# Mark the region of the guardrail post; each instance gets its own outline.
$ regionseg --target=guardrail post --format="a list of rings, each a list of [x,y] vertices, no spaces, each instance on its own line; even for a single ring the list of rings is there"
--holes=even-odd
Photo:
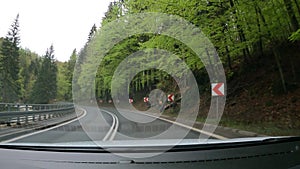
[[[11,119],[9,118],[6,123],[6,124],[8,127],[11,126]]]
[[[25,124],[28,124],[28,116],[26,114],[25,119]]]
[[[20,118],[21,117],[17,117],[17,125],[21,125]]]

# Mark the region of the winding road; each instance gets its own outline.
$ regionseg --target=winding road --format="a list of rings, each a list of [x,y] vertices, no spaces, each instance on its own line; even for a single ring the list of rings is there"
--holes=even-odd
[[[7,141],[5,142],[22,143],[70,143],[75,142],[98,141],[128,140],[159,139],[180,139],[183,137],[190,139],[195,139],[199,138],[200,133],[197,129],[193,130],[183,125],[175,124],[170,121],[157,118],[152,116],[125,110],[120,113],[114,109],[101,109],[101,112],[98,108],[92,107],[83,107],[84,112],[83,115],[74,120],[46,129],[20,136]],[[221,139],[226,137],[219,136],[213,137],[214,135],[210,138]],[[138,120],[145,121],[149,121],[149,123],[139,123]],[[134,118],[136,120],[129,120],[128,117]]]

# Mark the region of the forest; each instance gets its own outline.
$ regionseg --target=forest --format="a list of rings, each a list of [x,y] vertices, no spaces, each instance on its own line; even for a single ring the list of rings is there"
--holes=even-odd
[[[68,62],[62,63],[56,60],[55,55],[55,50],[53,45],[50,45],[48,49],[45,49],[45,55],[41,56],[35,53],[30,51],[30,49],[24,49],[20,47],[21,37],[19,33],[19,14],[17,16],[11,25],[6,37],[0,39],[0,85],[1,89],[0,98],[0,102],[5,103],[33,103],[44,104],[53,103],[59,101],[71,101],[72,99],[71,93],[72,83],[72,76],[73,70],[76,60],[76,49],[70,54],[70,58]]]
[[[145,1],[137,0],[131,1],[122,0],[111,3],[105,17],[102,22],[102,26],[123,16],[136,13],[147,12],[157,12],[180,16],[200,28],[203,33],[208,37],[215,47],[221,59],[226,70],[227,80],[231,79],[243,70],[250,69],[254,69],[265,61],[274,63],[278,72],[278,77],[279,81],[274,82],[276,92],[281,93],[287,93],[291,85],[297,83],[297,57],[286,53],[286,52],[299,47],[299,19],[300,15],[299,4],[297,0],[290,1],[285,0],[260,1],[256,0],[252,1],[238,0],[199,1],[195,0],[189,1],[158,0],[160,1],[146,0]],[[117,45],[106,55],[102,62],[97,74],[96,83],[97,97],[108,100],[110,96],[110,82],[115,68],[126,56],[137,51],[149,48],[157,48],[166,50],[180,56],[185,60],[196,76],[203,77],[207,74],[204,68],[203,64],[199,63],[194,53],[183,44],[169,37],[157,35],[142,34],[128,38]],[[135,78],[132,82],[131,93],[138,93],[142,91],[148,92],[159,86],[165,90],[173,89],[176,85],[168,75],[156,70],[147,70]],[[200,89],[207,90],[205,82],[198,79]],[[83,57],[79,57],[83,63],[85,61],[84,52],[82,52]],[[289,67],[285,67],[285,62],[291,63]],[[89,69],[88,60],[84,69]],[[83,81],[86,79],[79,79],[77,81]],[[289,78],[289,74],[294,77]],[[86,46],[83,51],[87,50]]]
[[[88,57],[100,47],[92,44],[105,44],[110,43],[96,38],[101,35],[101,27],[105,27],[116,20],[126,22],[126,16],[147,12],[155,12],[179,16],[198,27],[214,46],[225,70],[227,83],[227,101],[220,125],[243,129],[272,135],[279,134],[299,134],[300,123],[299,80],[300,71],[299,66],[300,61],[299,50],[300,29],[299,31],[300,13],[299,0],[273,0],[267,1],[255,0],[251,1],[243,0],[210,0],[206,1],[192,0],[188,1],[182,0],[121,0],[111,3],[99,29],[94,43],[87,44],[79,58],[83,66],[78,67],[79,76],[73,78],[79,88],[85,93],[92,93],[90,84],[85,83],[92,72],[90,71],[96,61],[93,57]],[[201,97],[200,108],[198,116],[198,121],[204,121],[210,108],[211,93],[210,80],[206,69],[194,52],[183,43],[171,37],[151,33],[131,36],[120,42],[107,52],[99,65],[95,81],[96,98],[108,103],[111,99],[111,87],[114,74],[118,66],[127,56],[138,51],[154,48],[166,50],[180,57],[189,67],[196,79]],[[146,105],[143,101],[143,97],[148,96],[151,91],[157,88],[162,90],[166,93],[175,93],[176,107],[166,111],[168,116],[176,116],[180,107],[180,94],[178,90],[178,86],[172,77],[163,71],[155,69],[150,69],[141,72],[134,77],[129,86],[129,95],[133,100],[133,105],[139,109],[146,110]],[[127,63],[132,65],[145,61],[138,57]],[[169,63],[159,58],[150,64],[159,65],[163,63]],[[103,36],[118,38],[117,34],[109,34],[110,31],[103,31],[108,34]],[[146,25],[145,21],[137,21],[136,25]],[[89,94],[79,94],[88,100]],[[127,26],[120,23],[119,28]],[[123,70],[130,74],[130,70]]]
[[[0,102],[47,103],[61,101],[72,101],[72,89],[85,89],[86,94],[94,90],[96,99],[107,102],[111,99],[111,82],[117,66],[128,56],[133,53],[150,48],[156,48],[165,50],[175,54],[185,61],[196,78],[203,101],[201,102],[202,110],[207,112],[210,95],[210,82],[205,67],[196,56],[194,52],[183,43],[173,38],[156,34],[143,34],[131,36],[114,46],[105,56],[99,65],[95,81],[95,89],[90,89],[90,84],[85,84],[90,68],[96,62],[88,57],[91,52],[97,50],[93,43],[94,38],[101,34],[101,28],[114,21],[132,14],[147,12],[155,12],[179,16],[198,27],[213,44],[221,60],[226,73],[228,101],[225,110],[224,119],[230,122],[224,121],[224,125],[231,124],[230,118],[247,125],[258,118],[263,122],[268,123],[277,120],[276,127],[294,129],[300,127],[299,98],[300,28],[300,0],[294,0],[209,0],[205,1],[195,0],[118,0],[111,2],[105,15],[102,19],[100,27],[92,26],[86,44],[78,51],[70,51],[70,60],[66,62],[60,62],[56,60],[54,54],[55,48],[51,45],[45,52],[45,56],[39,56],[28,49],[23,49],[18,46],[21,38],[18,33],[18,16],[13,23],[6,37],[0,38],[0,83],[1,89]],[[149,69],[137,74],[131,82],[129,90],[130,97],[134,98],[136,106],[143,109],[143,97],[147,96],[154,89],[158,88],[166,92],[173,92],[178,99],[179,96],[177,85],[172,77],[165,72],[154,69]],[[89,99],[94,96],[84,95],[83,99]],[[253,103],[257,106],[248,106]],[[158,64],[159,60],[152,64]]]

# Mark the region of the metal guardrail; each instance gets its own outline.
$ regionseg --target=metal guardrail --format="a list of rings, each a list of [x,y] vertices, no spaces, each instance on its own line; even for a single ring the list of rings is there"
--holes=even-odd
[[[73,104],[28,104],[24,105],[22,104],[0,103],[0,125],[3,125],[10,126],[13,124],[19,125],[24,124],[32,123],[37,121],[41,121],[49,119],[62,117],[76,112]]]
[[[27,104],[9,103],[0,103],[0,112],[13,111],[25,111],[40,110],[44,110],[57,109],[69,107],[74,105],[70,103],[60,104]]]

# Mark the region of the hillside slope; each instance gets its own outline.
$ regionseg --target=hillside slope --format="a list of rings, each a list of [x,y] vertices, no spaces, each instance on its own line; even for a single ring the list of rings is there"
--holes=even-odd
[[[281,49],[281,57],[282,67],[286,83],[287,92],[283,91],[280,75],[272,55],[268,55],[257,59],[256,63],[249,64],[245,65],[241,64],[235,64],[234,74],[228,81],[228,92],[225,110],[222,118],[221,125],[255,131],[262,134],[273,135],[293,135],[300,134],[300,67],[299,69],[300,61],[299,45],[285,46]],[[206,102],[202,103],[201,110],[204,111],[208,111],[210,103],[208,99]]]

